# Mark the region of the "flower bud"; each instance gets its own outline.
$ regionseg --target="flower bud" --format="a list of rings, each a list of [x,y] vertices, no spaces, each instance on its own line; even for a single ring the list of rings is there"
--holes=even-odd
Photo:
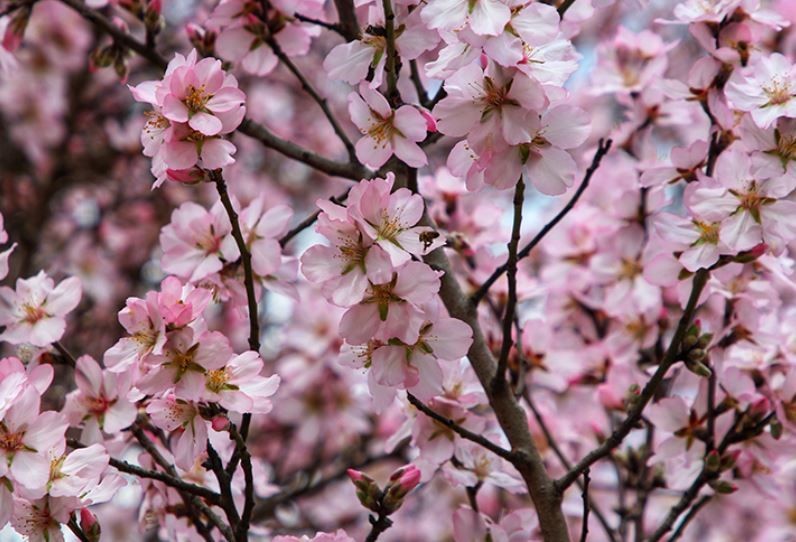
[[[419,469],[415,466],[410,464],[395,471],[390,477],[390,481],[384,491],[383,505],[386,512],[390,514],[399,509],[402,504],[405,496],[420,483],[421,473]]]
[[[380,510],[380,503],[382,494],[380,489],[372,478],[361,472],[354,469],[348,469],[347,474],[354,484],[357,497],[362,505],[368,509],[378,513]]]
[[[687,335],[683,340],[682,344],[684,350],[689,350],[697,345],[698,339],[697,335]]]
[[[80,511],[80,528],[86,536],[89,542],[97,542],[100,540],[101,532],[101,527],[95,515],[87,508],[82,508]]]
[[[714,472],[718,472],[721,467],[721,456],[717,450],[711,450],[707,455],[705,459],[705,466],[708,471]]]
[[[713,480],[707,483],[716,493],[721,494],[730,494],[735,492],[738,488],[736,485],[724,480]]]
[[[228,429],[230,422],[227,416],[222,414],[220,414],[213,417],[211,421],[211,425],[214,431],[224,431]]]
[[[781,422],[776,417],[771,420],[770,425],[770,429],[772,437],[776,440],[780,439],[783,433],[783,426]]]
[[[711,369],[704,364],[699,361],[686,361],[686,367],[693,373],[701,377],[705,378],[709,378],[712,374]]]
[[[21,45],[28,22],[32,12],[32,4],[16,9],[11,16],[2,39],[2,47],[9,51],[13,52]]]

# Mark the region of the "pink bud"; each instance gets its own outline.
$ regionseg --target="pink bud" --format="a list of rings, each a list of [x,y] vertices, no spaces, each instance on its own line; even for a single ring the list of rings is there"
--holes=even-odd
[[[101,537],[101,527],[95,515],[87,508],[82,508],[80,511],[80,528],[90,542],[98,542]]]
[[[346,472],[351,480],[355,482],[361,481],[365,479],[365,475],[361,472],[357,470],[349,468]]]
[[[212,418],[211,423],[213,430],[218,431],[222,431],[226,430],[229,426],[229,419],[224,415],[217,415]]]
[[[432,133],[437,131],[436,120],[431,113],[431,112],[424,108],[418,108],[419,111],[424,118],[426,122],[426,127],[428,132]]]
[[[160,14],[162,10],[162,4],[161,0],[150,0],[149,4],[148,5],[148,10],[155,13]]]
[[[191,41],[199,41],[203,40],[205,34],[205,30],[200,26],[192,22],[185,25],[185,30],[188,36]]]
[[[391,481],[396,481],[405,492],[407,492],[413,489],[419,484],[421,477],[421,471],[414,465],[410,464],[395,471],[390,478]]]

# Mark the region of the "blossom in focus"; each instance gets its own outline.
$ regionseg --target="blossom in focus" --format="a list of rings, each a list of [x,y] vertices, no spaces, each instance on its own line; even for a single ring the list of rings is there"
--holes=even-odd
[[[66,317],[79,303],[82,290],[80,280],[76,277],[70,277],[57,284],[43,271],[32,277],[17,280],[15,290],[5,286],[0,288],[0,325],[7,326],[0,335],[0,339],[13,344],[29,343],[35,346],[46,346],[60,340],[66,328]]]
[[[423,140],[426,134],[426,120],[416,108],[405,104],[394,111],[387,100],[379,91],[372,89],[367,84],[361,84],[358,93],[351,93],[348,98],[350,115],[353,122],[364,136],[357,141],[355,147],[357,157],[364,163],[373,168],[380,168],[393,154],[411,167],[419,167],[428,163],[425,154],[417,143]]]
[[[796,67],[781,53],[774,53],[768,56],[759,55],[748,66],[734,71],[727,84],[726,93],[730,104],[736,109],[749,112],[757,125],[763,128],[768,128],[780,117],[796,118]]]

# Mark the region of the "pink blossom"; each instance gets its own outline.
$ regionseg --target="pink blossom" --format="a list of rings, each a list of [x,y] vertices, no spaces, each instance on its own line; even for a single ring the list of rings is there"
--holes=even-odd
[[[136,384],[145,392],[156,393],[173,388],[176,395],[180,398],[190,400],[201,400],[205,387],[205,372],[222,368],[234,355],[228,340],[222,333],[211,331],[199,333],[190,328],[185,328],[171,333],[161,356],[152,357],[151,361],[156,366]]]
[[[316,245],[309,248],[301,257],[301,271],[310,281],[321,285],[324,295],[337,306],[348,307],[360,302],[365,294],[369,282],[382,283],[389,281],[393,271],[390,256],[378,244],[374,244],[361,230],[354,218],[342,207],[329,203],[319,203],[323,210],[318,219],[317,231],[333,243],[332,246]]]
[[[192,202],[186,202],[173,212],[170,224],[162,229],[160,240],[163,251],[163,269],[193,283],[221,270],[225,262],[235,261],[240,255],[231,233],[231,224],[220,202],[213,206],[210,211]]]
[[[417,144],[426,137],[426,121],[417,109],[405,104],[394,111],[384,96],[364,83],[359,87],[359,93],[351,93],[348,98],[350,115],[353,122],[359,129],[363,136],[355,144],[357,157],[364,163],[373,168],[380,168],[393,154],[411,167],[419,167],[428,163],[425,154]]]
[[[208,435],[207,422],[200,416],[197,406],[192,402],[179,399],[173,394],[169,394],[164,398],[151,400],[147,407],[147,412],[156,426],[170,432],[175,432],[176,437],[173,449],[176,463],[181,469],[190,470],[193,466],[197,457],[205,453]]]
[[[422,314],[416,306],[428,301],[430,297],[438,292],[440,285],[439,274],[426,265],[418,262],[409,262],[395,273],[390,281],[382,284],[370,284],[361,303],[352,307],[344,314],[340,323],[340,333],[350,344],[364,344],[372,337],[387,339],[395,337],[407,344],[414,344],[418,340],[422,323]]]
[[[187,123],[193,129],[206,136],[215,136],[223,131],[228,132],[236,127],[232,115],[236,118],[244,112],[245,94],[237,88],[237,82],[234,77],[223,72],[220,60],[209,58],[195,61],[195,52],[185,63],[172,70],[168,79],[168,90],[164,89],[159,97],[163,108],[163,115],[172,122]],[[228,123],[225,127],[222,119]]]
[[[500,33],[511,18],[511,12],[509,6],[500,0],[429,0],[421,13],[423,19],[431,29],[456,30],[460,29],[466,25],[477,34],[496,35]]]
[[[65,445],[64,437],[68,424],[63,414],[52,411],[39,413],[40,397],[35,388],[26,388],[4,415],[0,429],[0,458],[8,467],[8,472],[12,480],[26,488],[35,491],[39,490],[47,484],[49,473],[49,461],[45,453],[49,450],[63,450]]]
[[[748,250],[763,242],[773,247],[781,247],[784,242],[796,235],[796,224],[793,220],[796,204],[782,198],[792,191],[793,187],[784,177],[770,179],[758,176],[751,168],[751,161],[747,154],[736,148],[724,152],[718,159],[715,170],[716,183],[704,184],[692,192],[689,205],[696,213],[711,221],[721,221],[719,236],[722,242],[736,251]]]
[[[796,117],[796,69],[786,57],[778,53],[774,53],[769,56],[756,56],[748,67],[734,71],[727,84],[726,95],[732,106],[737,109],[750,112],[756,124],[762,128],[768,128],[780,117]]]
[[[517,77],[515,73],[490,63],[485,72],[477,64],[471,64],[458,71],[444,82],[447,96],[434,107],[433,113],[437,120],[437,128],[441,133],[452,136],[464,136],[476,129],[479,134],[500,133],[507,144],[515,144],[532,140],[531,133],[526,127],[524,112],[541,110],[546,104],[546,98],[540,85],[524,75]]]
[[[88,491],[99,485],[101,477],[108,467],[109,455],[101,444],[94,445],[75,450],[70,453],[54,457],[50,464],[50,480],[47,485],[47,493],[53,497],[81,497]]]
[[[59,340],[65,331],[66,323],[65,316],[78,305],[81,295],[80,279],[73,277],[63,280],[56,286],[53,280],[42,271],[35,276],[25,279],[17,279],[16,290],[6,287],[0,287],[0,325],[7,326],[0,335],[0,339],[15,344],[29,343],[35,346],[46,346]]]
[[[103,372],[98,363],[89,356],[81,356],[77,361],[75,372],[75,379],[78,389],[68,395],[64,413],[72,426],[83,426],[84,442],[97,442],[102,440],[102,432],[113,434],[129,426],[135,421],[137,409],[126,397],[130,387],[129,378],[110,372]]]
[[[145,299],[135,298],[128,298],[125,308],[120,311],[118,317],[121,324],[130,336],[121,338],[115,345],[105,352],[103,359],[109,370],[115,372],[122,372],[151,354],[161,354],[166,340],[166,333],[165,322],[161,313],[156,292],[149,292]]]
[[[258,197],[246,208],[240,212],[240,218],[241,228],[249,250],[252,256],[252,265],[255,273],[263,277],[276,273],[281,265],[282,250],[278,239],[285,231],[293,213],[291,209],[285,205],[277,205],[265,211],[265,197]]]
[[[263,414],[271,411],[272,405],[269,399],[276,391],[280,381],[280,376],[274,375],[266,378],[261,375],[263,364],[262,360],[257,352],[249,351],[232,358],[223,367],[208,370],[205,374],[205,390],[203,394],[204,400],[217,403],[229,410],[242,413],[253,412]]]
[[[355,208],[355,218],[366,235],[389,255],[392,265],[397,267],[409,261],[412,256],[422,256],[440,246],[443,242],[438,235],[432,236],[431,240],[423,241],[434,231],[431,227],[416,226],[423,214],[424,206],[422,197],[405,188],[401,188],[390,194],[394,179],[392,176],[387,179],[376,179],[360,183],[356,195],[352,195],[351,205]]]

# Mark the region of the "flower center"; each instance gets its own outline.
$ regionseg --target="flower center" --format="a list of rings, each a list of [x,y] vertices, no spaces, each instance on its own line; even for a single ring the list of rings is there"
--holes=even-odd
[[[715,245],[718,244],[719,238],[719,227],[717,223],[713,223],[696,220],[693,222],[700,234],[700,238],[695,242]]]
[[[11,433],[4,424],[0,421],[0,449],[4,450],[7,452],[15,452],[23,449],[24,445],[23,440],[25,432]]]
[[[219,393],[221,391],[227,386],[230,376],[226,368],[220,368],[222,369],[213,370],[206,372],[206,388],[215,393]]]
[[[84,400],[85,405],[91,414],[95,416],[99,416],[105,413],[113,402],[104,397],[89,397]]]
[[[776,77],[767,84],[763,86],[763,91],[769,99],[768,105],[781,105],[788,102],[793,96],[789,81]]]
[[[388,240],[393,240],[396,235],[403,230],[399,220],[391,217],[384,210],[382,213],[382,219],[377,231],[379,236]]]
[[[638,260],[634,259],[623,259],[620,266],[619,279],[626,279],[630,280],[641,274],[643,270]]]
[[[191,85],[189,86],[185,97],[183,101],[187,108],[193,113],[203,110],[210,98],[210,95],[206,92],[204,84],[197,88]]]
[[[382,144],[390,140],[397,131],[393,125],[392,120],[392,115],[386,119],[379,116],[373,111],[374,118],[379,119],[371,125],[367,131],[367,135],[380,144]]]
[[[29,304],[23,304],[22,309],[25,314],[23,321],[30,324],[34,324],[40,320],[48,316],[45,310],[40,306],[35,307]]]

